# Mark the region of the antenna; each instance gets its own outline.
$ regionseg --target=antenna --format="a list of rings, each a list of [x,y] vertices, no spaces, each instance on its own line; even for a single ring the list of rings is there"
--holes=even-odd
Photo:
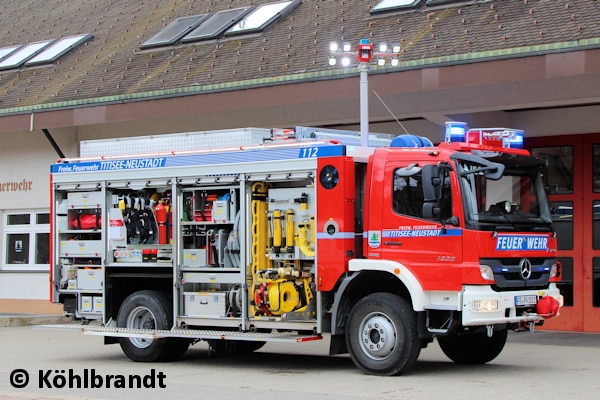
[[[379,100],[384,106],[387,110],[401,127],[405,132],[407,135],[409,132],[407,130],[394,114],[387,105],[377,93],[374,89],[373,92]]]

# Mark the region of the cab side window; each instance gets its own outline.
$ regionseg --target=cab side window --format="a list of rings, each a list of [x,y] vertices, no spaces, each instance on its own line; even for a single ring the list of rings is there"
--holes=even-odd
[[[424,207],[427,202],[434,202],[437,213],[433,220],[444,220],[452,216],[452,193],[448,171],[443,171],[440,183],[435,190],[438,195],[436,200],[426,198],[424,189],[422,168],[415,164],[405,167],[394,169],[393,186],[393,210],[397,213],[418,218],[424,218]]]
[[[393,210],[397,213],[415,217],[422,218],[423,214],[424,195],[423,190],[421,168],[417,166],[399,168],[394,170],[393,189]]]

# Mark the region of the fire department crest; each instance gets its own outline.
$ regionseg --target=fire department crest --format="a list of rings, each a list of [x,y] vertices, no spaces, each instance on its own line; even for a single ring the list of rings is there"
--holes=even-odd
[[[377,248],[380,246],[381,242],[381,231],[369,231],[368,234],[368,243],[371,248]]]

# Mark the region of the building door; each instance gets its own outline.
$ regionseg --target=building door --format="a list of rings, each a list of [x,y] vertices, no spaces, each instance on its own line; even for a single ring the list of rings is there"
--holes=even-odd
[[[544,328],[560,330],[600,332],[600,133],[590,135],[572,135],[529,139],[528,146],[534,155],[546,160],[548,167],[548,182],[553,222],[558,238],[558,255],[563,267],[563,279],[559,286],[565,299],[565,305],[559,318],[547,321]]]
[[[584,151],[582,176],[583,180],[583,229],[584,233],[583,260],[584,269],[583,274],[583,323],[584,331],[600,332],[600,134],[584,135]]]

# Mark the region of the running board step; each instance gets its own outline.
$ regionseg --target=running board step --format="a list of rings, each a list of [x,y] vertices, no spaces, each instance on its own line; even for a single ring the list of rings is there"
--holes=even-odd
[[[293,342],[303,342],[317,340],[321,340],[322,336],[317,334],[311,335],[301,335],[284,332],[267,333],[257,332],[220,331],[212,330],[184,329],[159,330],[145,329],[134,329],[119,327],[110,327],[99,325],[84,325],[76,323],[69,324],[55,324],[39,325],[35,326],[36,329],[51,330],[76,331],[78,330],[88,335],[116,337],[132,337],[148,339],[156,339],[172,337],[209,340],[211,339],[226,340],[260,341]]]

